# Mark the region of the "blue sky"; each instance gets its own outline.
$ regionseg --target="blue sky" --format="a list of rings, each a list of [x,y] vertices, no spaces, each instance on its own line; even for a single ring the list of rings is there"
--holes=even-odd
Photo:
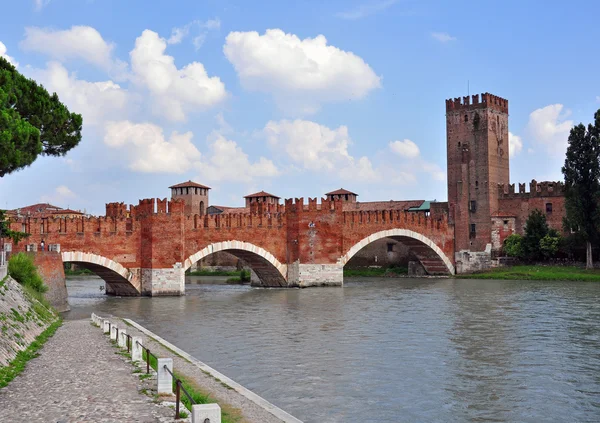
[[[457,2],[397,0],[305,1],[175,0],[168,1],[68,0],[4,1],[0,53],[16,63],[20,72],[43,83],[84,119],[83,140],[64,158],[39,158],[31,167],[0,179],[0,208],[15,208],[43,200],[101,215],[107,202],[120,201],[137,204],[139,198],[169,196],[169,185],[190,179],[211,186],[211,204],[242,206],[242,196],[262,189],[284,197],[317,197],[340,186],[357,192],[361,201],[400,199],[446,199],[445,98],[467,95],[467,80],[470,93],[490,92],[510,100],[511,182],[559,179],[569,129],[573,123],[589,122],[600,105],[600,56],[596,55],[600,29],[597,23],[600,5],[593,1],[559,2]]]

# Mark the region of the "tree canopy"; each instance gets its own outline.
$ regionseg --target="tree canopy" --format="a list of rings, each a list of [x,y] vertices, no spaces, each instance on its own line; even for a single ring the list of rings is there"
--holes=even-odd
[[[81,139],[82,119],[81,115],[70,112],[66,106],[61,103],[56,93],[50,95],[44,87],[20,74],[8,61],[0,56],[0,177],[28,166],[35,161],[38,155],[62,156],[79,143]]]
[[[564,224],[566,228],[578,232],[587,243],[587,268],[593,268],[591,244],[599,239],[600,219],[600,211],[599,207],[600,197],[600,109],[594,115],[595,120],[594,124],[589,124],[587,128],[581,123],[571,129],[568,141],[565,163],[561,170],[565,178],[565,200],[566,216]]]

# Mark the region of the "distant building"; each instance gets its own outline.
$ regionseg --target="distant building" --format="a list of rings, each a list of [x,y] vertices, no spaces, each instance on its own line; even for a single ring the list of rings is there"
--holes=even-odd
[[[186,214],[195,214],[204,215],[209,204],[209,196],[208,192],[211,188],[207,186],[189,180],[189,181],[177,184],[169,187],[171,190],[171,197],[173,200],[180,199],[184,201],[185,205],[184,209]]]
[[[256,193],[245,196],[245,203],[247,208],[251,207],[252,202],[253,203],[274,204],[278,204],[280,197],[268,193],[264,191],[261,191]]]
[[[6,215],[10,217],[21,217],[44,218],[54,217],[61,218],[72,218],[84,216],[87,214],[78,210],[66,209],[46,203],[39,203],[32,205],[6,211]]]
[[[342,201],[355,203],[357,200],[358,194],[352,192],[341,188],[339,189],[325,194],[328,200],[333,201]]]

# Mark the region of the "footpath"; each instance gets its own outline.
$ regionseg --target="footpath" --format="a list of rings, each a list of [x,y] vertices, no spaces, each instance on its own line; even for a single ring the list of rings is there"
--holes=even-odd
[[[46,343],[40,352],[40,356],[29,361],[23,373],[17,377],[6,387],[0,390],[0,422],[12,423],[17,422],[54,422],[58,423],[81,422],[172,422],[174,415],[171,409],[154,403],[151,398],[138,392],[139,377],[132,373],[133,368],[118,355],[106,336],[87,319],[78,321],[66,321]]]

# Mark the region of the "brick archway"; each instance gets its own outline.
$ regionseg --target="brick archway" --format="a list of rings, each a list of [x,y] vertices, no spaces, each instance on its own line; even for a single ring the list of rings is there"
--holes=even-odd
[[[373,242],[383,238],[391,238],[396,239],[408,245],[415,253],[425,268],[429,271],[428,267],[435,269],[437,274],[443,265],[449,274],[455,274],[455,268],[451,261],[446,255],[433,241],[419,233],[405,229],[391,229],[374,233],[360,241],[350,248],[347,253],[338,260],[338,264],[344,265],[357,253],[363,248]],[[436,254],[428,254],[428,252],[434,253]]]
[[[262,248],[250,243],[241,241],[225,241],[212,244],[206,247],[187,258],[184,263],[184,271],[186,271],[195,263],[211,254],[221,251],[227,252],[247,262],[260,279],[261,286],[270,287],[283,287],[288,286],[287,281],[287,265],[282,263],[278,260],[270,253]]]
[[[85,268],[89,269],[105,281],[107,285],[107,294],[111,294],[123,296],[139,296],[141,291],[139,280],[136,278],[134,273],[120,264],[110,259],[96,254],[73,251],[65,251],[60,254],[64,263],[68,262],[78,264]]]

